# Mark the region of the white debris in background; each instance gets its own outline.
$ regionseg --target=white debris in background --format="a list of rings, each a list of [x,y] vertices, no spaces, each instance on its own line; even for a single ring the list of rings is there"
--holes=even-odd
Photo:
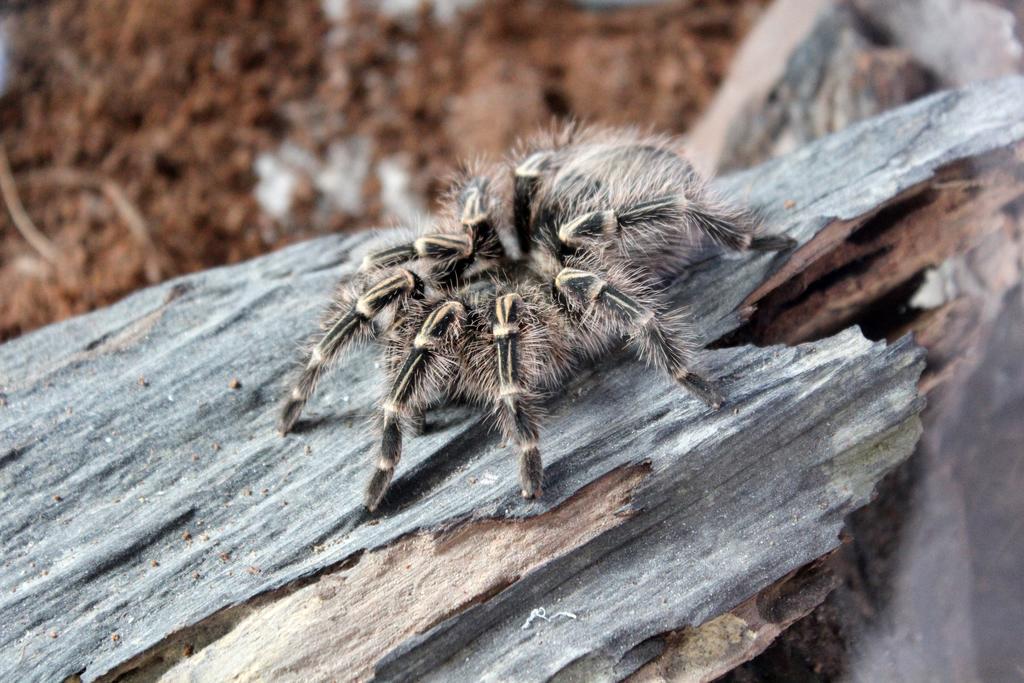
[[[305,150],[293,144],[284,142],[276,153],[261,153],[254,162],[254,170],[258,179],[254,192],[256,198],[262,209],[270,216],[280,221],[287,217],[291,209],[295,191],[303,175],[309,176],[316,172],[319,164],[315,157]]]
[[[328,159],[314,179],[316,188],[325,196],[334,207],[350,214],[359,214],[362,210],[363,186],[370,170],[372,147],[370,140],[364,137],[355,136],[344,141],[332,144],[328,150]]]
[[[280,222],[286,220],[291,210],[296,190],[304,179],[309,180],[321,195],[324,202],[330,209],[356,215],[362,211],[363,186],[370,169],[372,146],[367,138],[354,137],[332,144],[328,150],[326,162],[306,150],[290,142],[283,143],[276,152],[259,154],[253,166],[258,179],[254,194],[263,211]]]
[[[936,268],[926,269],[924,282],[914,294],[910,300],[910,305],[915,308],[922,309],[932,309],[937,308],[957,297],[958,291],[955,274],[955,265],[953,260],[946,260]]]
[[[411,21],[417,19],[423,0],[381,0],[375,4],[376,10],[382,15],[406,21]],[[480,0],[434,0],[428,4],[433,8],[434,19],[440,23],[450,23],[456,16],[458,12],[479,4]],[[329,20],[336,22],[345,21],[348,17],[351,0],[321,0],[321,7],[324,14]]]
[[[434,18],[441,23],[448,23],[452,21],[460,11],[470,8],[478,4],[480,0],[434,0],[433,5]],[[400,5],[411,4],[405,0],[385,0],[383,4],[386,5],[393,4]]]
[[[380,160],[377,165],[376,172],[381,188],[380,198],[385,210],[394,218],[401,222],[408,224],[417,222],[417,218],[426,213],[426,206],[424,200],[412,189],[412,177],[409,169],[410,165],[408,156],[399,154]]]
[[[254,192],[256,199],[265,213],[278,220],[285,218],[290,210],[295,187],[298,181],[296,173],[281,162],[274,154],[264,153],[257,157],[254,165],[254,169],[258,179]]]
[[[667,3],[667,0],[575,0],[575,4],[588,9],[615,9],[651,5]]]
[[[349,0],[321,0],[321,7],[324,14],[329,20],[337,22],[345,20],[348,16]]]
[[[321,0],[321,8],[326,18],[333,24],[324,38],[323,47],[329,53],[344,46],[351,35],[349,17],[349,0]],[[336,80],[338,74],[347,73],[344,68],[329,69],[328,80]]]

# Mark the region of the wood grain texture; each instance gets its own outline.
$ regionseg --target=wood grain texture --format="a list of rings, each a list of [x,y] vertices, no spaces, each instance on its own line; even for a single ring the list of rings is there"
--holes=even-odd
[[[883,0],[852,0],[852,4],[890,40],[907,47],[918,61],[939,77],[944,84],[953,86],[1018,73],[1024,64],[1024,49],[1016,32],[1013,7],[990,0],[905,0],[898,2]]]
[[[253,261],[189,276],[140,292],[115,306],[35,332],[0,347],[0,544],[0,680],[115,678],[347,678],[466,680],[619,679],[659,656],[667,633],[709,622],[835,548],[844,516],[867,500],[880,476],[909,453],[919,434],[921,352],[906,339],[891,345],[866,341],[855,329],[797,347],[736,347],[709,351],[702,360],[730,400],[715,414],[622,354],[593,367],[550,406],[552,416],[542,432],[548,481],[542,501],[524,502],[518,495],[513,459],[478,413],[456,407],[433,414],[430,434],[411,441],[392,490],[375,517],[361,510],[359,491],[371,467],[374,437],[365,424],[379,387],[372,349],[357,352],[324,386],[295,434],[283,439],[273,433],[274,411],[296,351],[335,280],[352,271],[371,237],[362,235],[306,242]],[[935,96],[851,128],[763,166],[719,181],[719,186],[763,211],[769,224],[801,241],[793,256],[711,257],[671,286],[674,296],[694,308],[710,341],[740,326],[756,292],[780,272],[798,272],[828,251],[817,240],[834,225],[854,225],[947,166],[1017,144],[1024,136],[1024,83],[1008,79]],[[535,608],[575,615],[525,623]],[[407,601],[419,586],[430,597]]]
[[[905,49],[877,45],[871,40],[872,30],[848,3],[828,6],[818,14],[813,27],[803,41],[793,49],[778,80],[760,97],[750,96],[746,106],[737,112],[731,120],[719,123],[729,129],[716,162],[719,173],[750,166],[791,151],[827,134],[842,130],[853,122],[865,119],[911,101],[933,90],[931,78]]]

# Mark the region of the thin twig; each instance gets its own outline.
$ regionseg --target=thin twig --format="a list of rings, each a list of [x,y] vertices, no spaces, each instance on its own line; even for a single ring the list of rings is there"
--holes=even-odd
[[[87,187],[100,191],[105,196],[137,241],[151,256],[147,264],[147,276],[150,281],[158,281],[161,277],[161,270],[157,257],[157,250],[147,223],[141,213],[131,201],[122,187],[114,181],[97,175],[71,168],[64,167],[48,169],[32,175],[29,179],[38,179],[70,186]]]
[[[57,265],[59,258],[59,252],[53,244],[33,223],[20,200],[7,155],[2,143],[0,143],[0,191],[15,227],[23,237],[40,255],[46,261],[52,265]]]
[[[121,186],[110,180],[103,180],[102,185],[102,190],[138,241],[145,247],[151,250],[155,249],[149,228],[141,213],[129,199]]]
[[[110,202],[140,244],[148,248],[153,248],[153,243],[150,231],[140,211],[131,203],[122,187],[112,180],[87,172],[65,167],[45,169],[33,177],[45,181],[49,181],[68,186],[78,186],[91,188],[102,192]]]

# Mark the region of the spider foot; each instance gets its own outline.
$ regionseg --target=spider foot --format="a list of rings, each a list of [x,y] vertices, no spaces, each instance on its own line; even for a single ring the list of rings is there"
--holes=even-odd
[[[381,469],[379,468],[375,470],[366,489],[364,497],[364,505],[369,512],[374,512],[379,505],[392,479],[394,473],[394,469]]]
[[[797,246],[797,241],[784,235],[766,234],[767,235],[756,236],[752,239],[750,244],[749,249],[755,251],[785,251]]]
[[[525,448],[520,454],[520,473],[521,493],[524,499],[539,498],[542,494],[543,467],[541,457],[537,446]]]
[[[725,400],[721,393],[712,383],[696,374],[686,372],[678,376],[677,380],[683,387],[696,396],[712,409],[717,410],[721,408]]]
[[[277,425],[277,429],[282,436],[287,435],[292,429],[300,416],[306,401],[290,397],[283,407]]]

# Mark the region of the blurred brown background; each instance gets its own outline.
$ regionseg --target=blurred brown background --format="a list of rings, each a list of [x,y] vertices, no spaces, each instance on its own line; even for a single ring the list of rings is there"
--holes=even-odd
[[[52,263],[13,229],[10,211],[0,211],[0,340],[116,300],[136,288],[174,275],[244,259],[315,234],[371,226],[427,208],[459,158],[500,154],[518,137],[561,116],[608,123],[639,123],[674,132],[683,132],[710,100],[740,40],[760,14],[766,0],[683,2],[596,9],[572,3],[511,0],[443,2],[433,7],[415,2],[358,3],[335,0],[283,2],[186,0],[65,0],[8,6],[1,19],[7,66],[6,89],[0,101],[0,142],[8,157],[13,184],[27,217],[53,245]]]

